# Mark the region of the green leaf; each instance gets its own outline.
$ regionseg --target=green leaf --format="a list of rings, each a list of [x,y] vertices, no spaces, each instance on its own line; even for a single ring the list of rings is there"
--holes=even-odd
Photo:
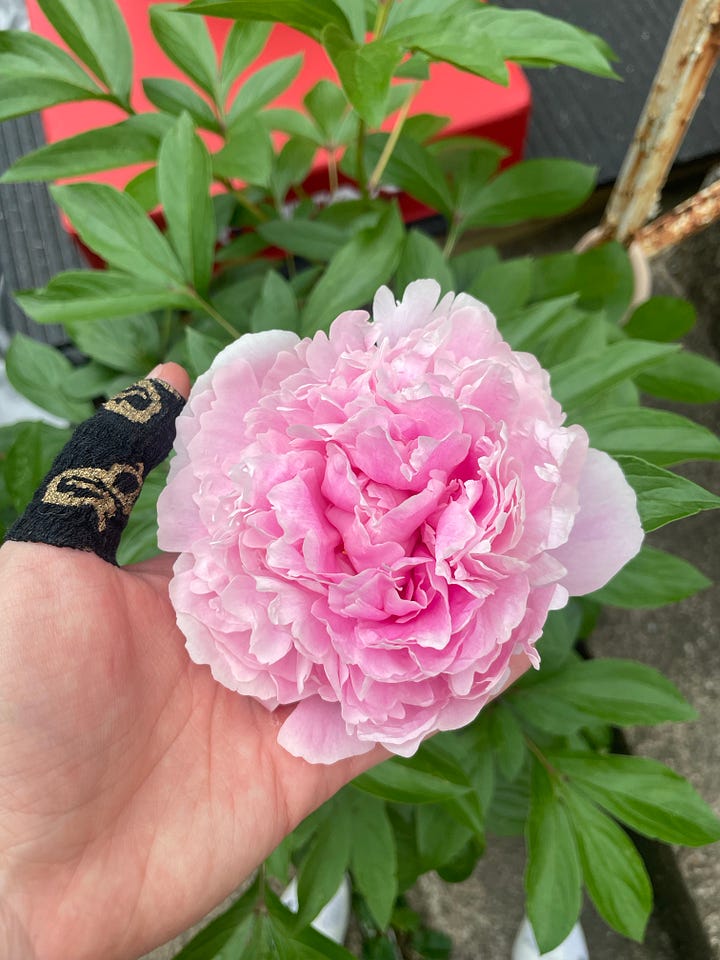
[[[38,0],[38,4],[49,21],[63,40],[121,102],[127,103],[131,92],[133,76],[133,56],[129,33],[122,15],[114,0]]]
[[[630,305],[634,289],[634,279],[633,270],[627,252],[622,245],[616,242],[609,242],[580,254],[566,253],[543,256],[536,259],[534,300],[544,300],[569,294],[579,294],[578,307],[590,311],[604,310],[610,323],[619,325]]]
[[[212,273],[216,235],[214,210],[210,196],[212,173],[210,156],[204,144],[195,133],[192,120],[187,113],[183,113],[163,141],[158,158],[157,176],[158,190],[167,226],[167,235],[183,268],[185,279],[203,297],[207,292]]]
[[[150,315],[139,315],[118,319],[102,319],[94,321],[72,322],[68,324],[69,331],[79,349],[85,354],[105,366],[136,378],[142,377],[159,362],[163,359],[163,345],[157,320]]]
[[[291,935],[295,943],[310,948],[315,954],[330,960],[354,960],[353,956],[342,946],[330,940],[313,928],[309,927],[301,931],[296,930],[297,923],[295,914],[286,908],[279,899],[270,889],[266,888],[265,893],[265,904],[276,929],[280,929],[287,935]]]
[[[567,789],[564,794],[574,831],[582,868],[584,883],[598,912],[611,927],[623,935],[642,942],[653,901],[652,886],[643,862],[631,840],[621,828],[575,790]]]
[[[385,116],[387,100],[391,81],[396,68],[402,57],[401,45],[382,39],[376,39],[369,43],[355,43],[344,31],[330,24],[323,33],[323,44],[337,72],[346,95],[364,121],[372,128],[379,128]]]
[[[205,19],[185,17],[180,9],[166,4],[157,4],[150,7],[150,23],[153,34],[165,54],[203,90],[215,99],[218,80],[218,68],[216,54]]]
[[[604,450],[613,456],[622,455],[638,456],[657,465],[666,466],[690,460],[706,459],[711,460],[720,460],[720,440],[710,431],[698,424],[679,415],[665,411],[642,407],[632,408],[614,408],[584,415],[582,424],[588,432],[592,445]]]
[[[484,246],[453,255],[451,259],[450,264],[457,281],[459,291],[469,291],[480,275],[492,266],[500,262],[499,255],[494,247]]]
[[[461,797],[469,791],[468,786],[451,782],[441,776],[404,766],[396,760],[391,759],[354,779],[353,784],[360,789],[380,798],[400,803],[429,803],[450,800]]]
[[[580,206],[591,194],[595,184],[596,168],[571,160],[549,159],[534,159],[520,162],[508,168],[480,189],[475,198],[473,215],[465,221],[471,226],[504,226],[530,219],[559,216]]]
[[[148,213],[158,207],[160,202],[158,197],[157,180],[157,168],[154,166],[145,170],[129,181],[123,190],[128,194]]]
[[[146,97],[160,110],[177,116],[186,111],[192,118],[196,126],[218,133],[222,131],[218,120],[207,101],[186,83],[174,79],[164,78],[147,78],[142,81]]]
[[[171,124],[170,119],[157,114],[139,114],[119,123],[91,130],[46,146],[30,153],[16,161],[2,177],[3,182],[20,182],[38,180],[52,180],[62,177],[76,176],[155,160],[162,137]]]
[[[308,260],[328,261],[349,238],[349,231],[340,227],[319,221],[293,219],[271,221],[260,224],[257,229],[260,236],[269,243],[293,254],[301,256]]]
[[[444,258],[440,249],[436,242],[424,233],[418,230],[410,230],[407,235],[398,266],[394,284],[395,293],[400,297],[408,284],[418,279],[431,278],[439,281],[443,294],[454,289],[454,281],[451,270]]]
[[[511,782],[516,778],[523,766],[526,756],[526,747],[522,730],[510,709],[503,702],[497,702],[489,712],[488,721],[488,729],[495,760],[501,773],[506,780]]]
[[[405,234],[402,222],[396,207],[392,204],[383,214],[376,226],[362,230],[337,252],[308,298],[302,317],[302,327],[304,335],[311,336],[318,330],[325,328],[340,312],[360,306],[369,300],[381,284],[388,281],[394,272],[400,257]]]
[[[447,62],[463,70],[504,85],[508,84],[508,72],[502,56],[482,24],[480,16],[450,18],[442,12],[412,17],[393,26],[385,32],[384,38],[388,41],[401,43],[416,52],[420,51],[433,60]]]
[[[250,319],[250,329],[254,333],[270,330],[284,330],[297,331],[299,320],[299,313],[296,297],[290,285],[281,275],[274,271],[268,271],[265,277],[259,298],[252,312]]]
[[[350,26],[351,34],[352,38],[358,43],[362,44],[365,40],[368,27],[367,18],[368,3],[355,0],[335,0],[336,5],[340,8],[345,15]]]
[[[488,832],[496,836],[517,836],[523,834],[528,816],[530,800],[530,774],[529,765],[514,782],[509,783],[498,776],[487,812],[487,826]]]
[[[247,118],[234,126],[224,147],[212,156],[214,175],[261,186],[268,186],[273,163],[273,150],[269,135],[265,127],[255,118]]]
[[[309,925],[336,892],[342,881],[350,860],[352,844],[353,824],[350,804],[341,797],[333,803],[332,809],[317,829],[298,868],[298,899],[297,930]]]
[[[403,127],[403,136],[422,144],[436,136],[451,122],[449,116],[440,116],[428,113],[419,113],[407,118]]]
[[[341,4],[330,0],[273,0],[272,5],[265,0],[194,0],[182,8],[189,13],[198,13],[208,16],[227,17],[237,20],[252,20],[283,23],[319,40],[326,25],[333,24],[352,37],[352,30]]]
[[[401,79],[408,79],[426,81],[430,79],[429,59],[422,53],[415,53],[409,58],[401,63],[394,72],[395,77]],[[416,139],[424,140],[424,137],[416,137]]]
[[[657,296],[649,299],[634,310],[625,327],[625,332],[629,337],[666,342],[680,339],[694,327],[696,320],[696,312],[694,306],[689,302],[680,298]]]
[[[350,112],[349,104],[344,92],[338,85],[327,79],[322,79],[309,90],[304,99],[304,104],[310,116],[321,133],[324,144],[330,147],[338,146],[343,143],[350,127],[348,120]]]
[[[567,936],[577,920],[581,906],[582,873],[574,833],[566,810],[545,770],[536,762],[533,767],[530,811],[526,828],[526,840],[528,857],[525,878],[527,897],[527,911],[540,951],[546,953],[558,946]]]
[[[234,955],[239,957],[249,955],[244,952],[251,941],[254,919],[254,912],[259,900],[260,886],[258,877],[237,902],[202,930],[177,955],[174,960],[213,960]]]
[[[609,658],[589,660],[575,660],[567,664],[565,668],[528,688],[515,693],[515,698],[535,698],[535,709],[543,710],[542,699],[557,700],[569,704],[586,717],[585,727],[597,722],[620,726],[637,724],[652,725],[667,722],[681,722],[696,719],[697,713],[682,696],[675,686],[657,670],[635,661]]]
[[[274,157],[270,179],[270,186],[277,207],[282,207],[290,188],[301,184],[310,172],[317,150],[316,143],[301,137],[292,137],[284,145],[279,154]]]
[[[571,780],[573,786],[578,787],[613,816],[637,832],[664,842],[692,846],[700,846],[720,839],[720,821],[687,781],[659,762],[646,758],[612,755],[559,754],[549,756],[550,763]]]
[[[21,83],[14,79],[0,79],[0,121],[28,114],[59,104],[92,99],[106,99],[100,95],[95,96],[83,87],[54,79],[34,78],[23,79]],[[3,175],[0,182],[8,182],[10,178]]]
[[[385,169],[382,179],[383,183],[400,189],[431,208],[450,217],[453,209],[453,199],[441,167],[437,159],[427,148],[416,141],[406,137],[400,137]],[[365,149],[365,159],[369,166],[374,167],[378,161],[387,140],[387,134],[377,134],[368,137]],[[344,163],[343,166],[350,175],[355,175],[351,164]]]
[[[248,68],[260,55],[266,44],[271,29],[269,24],[254,22],[239,22],[233,24],[225,45],[220,72],[220,78],[221,104],[224,102],[234,82],[242,72]]]
[[[473,836],[469,828],[450,814],[445,804],[425,804],[417,807],[414,812],[416,832],[417,847],[422,863],[423,873],[440,868],[454,859],[466,846]]]
[[[516,313],[527,301],[531,292],[534,263],[532,258],[524,257],[505,261],[490,266],[479,275],[467,291],[486,304],[500,322]]]
[[[0,61],[3,76],[7,81],[20,79],[27,80],[39,79],[72,85],[85,91],[85,95],[105,95],[101,89],[68,53],[50,41],[36,34],[24,31],[6,30],[0,32]]]
[[[4,480],[13,505],[18,514],[22,513],[36,490],[50,470],[53,461],[70,437],[70,430],[55,427],[40,421],[35,421],[22,424],[15,439],[0,460],[0,465],[4,466]]]
[[[679,349],[676,345],[655,343],[650,341],[634,340],[621,340],[610,345],[592,357],[581,356],[550,367],[552,396],[565,408],[592,400],[600,393],[635,375],[641,370],[660,362]]]
[[[255,114],[263,107],[278,97],[297,77],[303,61],[303,53],[279,59],[253,73],[243,84],[233,102],[228,115],[228,121],[231,126],[237,122]]]
[[[70,362],[56,348],[17,333],[11,342],[5,358],[7,377],[14,388],[34,403],[58,417],[77,423],[93,415],[93,406],[87,402],[80,401],[65,392],[65,383],[73,368]]]
[[[91,321],[96,319],[123,317],[139,312],[170,307],[191,308],[194,302],[184,293],[171,290],[164,285],[149,283],[116,270],[94,271],[84,270],[80,271],[70,271],[56,275],[45,288],[15,293],[15,297],[23,310],[38,323],[64,323],[70,321]]]
[[[478,10],[478,18],[485,32],[492,40],[504,59],[526,63],[533,66],[552,66],[559,64],[577,68],[585,72],[604,77],[617,78],[604,52],[607,48],[597,43],[596,38],[571,24],[535,11],[501,9],[494,7]]]
[[[383,802],[356,791],[352,795],[351,811],[352,821],[352,846],[350,860],[350,869],[357,889],[365,899],[375,921],[381,930],[386,929],[389,923],[398,890],[397,875],[397,855],[394,834]]]
[[[208,369],[219,352],[226,344],[201,332],[192,327],[187,327],[185,333],[186,352],[191,375],[195,379]]]
[[[654,396],[686,403],[711,403],[720,399],[720,365],[705,357],[684,350],[656,365],[650,371],[644,371],[636,380],[637,385],[645,392]]]
[[[639,512],[644,530],[649,532],[675,520],[696,514],[704,510],[720,508],[720,498],[709,491],[687,479],[639,458],[630,456],[622,456],[617,458],[627,480],[636,492]]]
[[[113,267],[120,268],[141,279],[176,290],[183,287],[184,278],[182,268],[164,236],[136,202],[129,195],[122,193],[107,185],[94,183],[78,183],[70,185],[51,187],[52,196],[68,216],[84,243]]]
[[[537,650],[541,658],[540,674],[529,672],[521,682],[527,682],[536,678],[542,683],[547,674],[554,671],[563,665],[569,657],[579,636],[582,616],[579,601],[571,600],[567,606],[562,610],[551,611],[543,627],[542,635],[537,645]]]
[[[604,587],[589,596],[597,602],[624,608],[656,608],[685,599],[710,586],[711,582],[694,566],[681,558],[650,547],[643,547],[639,553]]]

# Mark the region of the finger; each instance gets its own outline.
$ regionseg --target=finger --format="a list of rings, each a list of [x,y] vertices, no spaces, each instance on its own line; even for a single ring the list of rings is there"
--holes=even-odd
[[[7,533],[7,540],[37,542],[89,551],[114,565],[121,535],[148,473],[166,458],[174,442],[176,418],[184,406],[190,384],[185,371],[176,364],[161,364],[150,375],[109,400],[87,421],[80,425],[56,459],[25,512]]]

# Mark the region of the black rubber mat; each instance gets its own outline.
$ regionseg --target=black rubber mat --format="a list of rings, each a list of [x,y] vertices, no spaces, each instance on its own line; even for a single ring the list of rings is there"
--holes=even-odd
[[[495,0],[499,5],[510,8],[535,10],[560,18],[599,35],[609,43],[619,58],[615,67],[623,82],[593,77],[564,67],[549,70],[529,69],[527,73],[533,91],[533,107],[526,151],[528,157],[562,156],[596,164],[599,169],[599,183],[610,183],[616,178],[659,64],[680,4],[679,0],[512,0]],[[716,69],[678,155],[679,163],[720,155],[720,71]]]

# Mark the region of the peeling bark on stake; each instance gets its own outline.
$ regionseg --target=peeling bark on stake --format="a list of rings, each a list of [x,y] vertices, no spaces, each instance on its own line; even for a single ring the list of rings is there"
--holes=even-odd
[[[642,228],[636,234],[635,241],[647,258],[652,258],[664,250],[701,231],[720,218],[720,179],[677,206],[671,211]]]
[[[720,0],[685,0],[677,18],[662,61],[605,213],[601,228],[602,240],[615,239],[627,244],[632,240],[637,230],[644,225],[652,213],[670,168],[720,53]]]

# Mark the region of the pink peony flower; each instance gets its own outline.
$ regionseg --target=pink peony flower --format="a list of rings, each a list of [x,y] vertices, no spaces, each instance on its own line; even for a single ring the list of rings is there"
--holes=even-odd
[[[409,285],[400,304],[385,287],[374,297],[374,323],[363,310],[343,314],[310,341],[279,331],[243,336],[220,354],[208,373],[198,379],[178,426],[175,456],[159,506],[161,548],[179,553],[170,592],[191,659],[209,666],[217,681],[274,709],[280,704],[298,704],[280,729],[279,742],[293,754],[324,763],[368,751],[378,742],[396,754],[411,755],[430,732],[462,727],[521,670],[539,659],[534,647],[549,611],[603,585],[638,551],[643,536],[633,493],[615,461],[591,448],[582,426],[563,427],[564,414],[550,393],[549,377],[532,355],[513,351],[501,338],[489,309],[467,295],[439,297],[438,283],[426,279]]]

